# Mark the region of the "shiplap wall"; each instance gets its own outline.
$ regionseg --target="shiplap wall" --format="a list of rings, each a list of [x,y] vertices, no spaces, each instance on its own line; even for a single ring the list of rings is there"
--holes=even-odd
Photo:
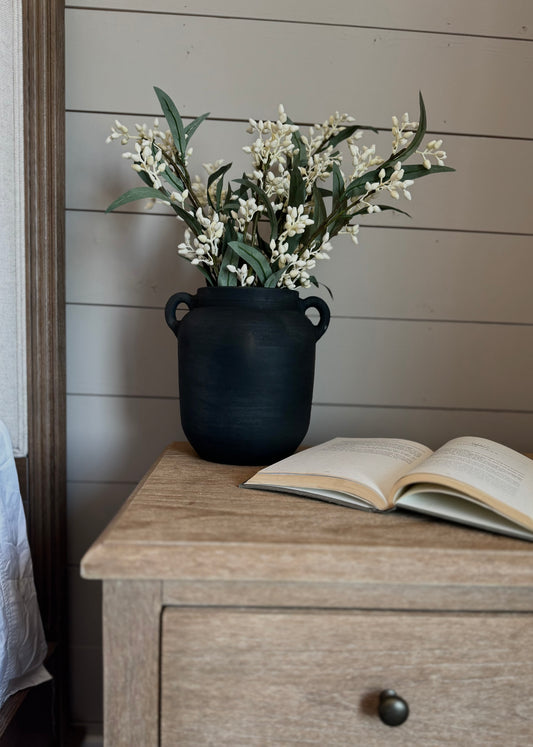
[[[159,115],[153,84],[167,90],[187,118],[211,111],[210,120],[195,134],[193,161],[201,174],[201,163],[221,158],[235,162],[234,177],[245,167],[246,118],[274,118],[281,101],[295,121],[312,124],[338,109],[355,115],[358,122],[381,129],[365,138],[387,156],[391,114],[416,113],[419,89],[428,108],[429,134],[443,137],[455,174],[437,175],[412,186],[411,220],[388,213],[363,220],[358,248],[349,241],[337,241],[331,262],[319,267],[316,274],[334,291],[331,327],[317,347],[317,373],[309,443],[339,435],[404,436],[436,446],[451,436],[468,433],[494,438],[520,450],[533,449],[533,258],[530,171],[533,160],[532,105],[528,82],[533,72],[533,6],[529,0],[448,0],[447,4],[420,0],[331,1],[272,0],[268,3],[239,0],[182,2],[174,0],[139,0],[93,0],[87,8],[82,1],[68,3],[66,10],[68,489],[72,625],[73,717],[96,726],[101,718],[99,585],[79,581],[78,559],[164,445],[182,436],[178,416],[176,343],[163,320],[163,305],[175,290],[195,291],[202,278],[175,254],[181,235],[176,219],[134,203],[121,212],[104,216],[104,208],[128,187],[141,184],[120,156],[121,146],[103,144],[115,117],[130,125]]]

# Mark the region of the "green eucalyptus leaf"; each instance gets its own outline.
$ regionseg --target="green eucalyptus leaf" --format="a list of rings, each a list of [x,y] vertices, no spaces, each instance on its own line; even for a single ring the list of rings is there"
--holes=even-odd
[[[446,166],[432,165],[430,169],[426,169],[423,165],[419,164],[402,166],[404,173],[403,180],[407,179],[415,179],[436,173],[455,172],[454,168]]]
[[[152,188],[153,188],[153,183],[151,179],[147,173],[143,171],[139,171],[141,172],[137,172],[138,175],[141,180],[148,186]]]
[[[227,264],[237,265],[238,261],[238,255],[235,253],[230,244],[228,244],[222,257],[218,279],[218,286],[236,286],[238,281],[235,273],[232,273],[227,270]]]
[[[173,186],[176,190],[180,192],[184,191],[185,187],[184,183],[179,178],[171,169],[167,166],[166,170],[159,176]]]
[[[340,132],[324,141],[320,147],[317,152],[320,152],[324,150],[329,146],[334,147],[348,138],[356,132],[360,128],[356,125],[350,125],[342,128]]]
[[[265,206],[268,219],[269,219],[271,230],[270,240],[277,239],[277,219],[270,201],[263,189],[249,179],[244,175],[241,179],[237,179],[236,181],[256,194],[259,199]]]
[[[264,283],[264,287],[269,288],[275,288],[280,280],[284,273],[286,268],[280,268],[269,276]]]
[[[248,245],[241,241],[232,241],[227,245],[232,248],[234,252],[252,268],[256,274],[260,284],[263,286],[267,278],[271,273],[271,267],[265,256],[255,247]]]
[[[112,202],[105,211],[106,213],[110,212],[127,203],[142,199],[151,199],[168,200],[168,196],[165,190],[160,191],[152,187],[145,186],[147,187],[138,187],[129,190]]]
[[[420,109],[419,120],[419,124],[416,132],[409,144],[395,155],[395,160],[404,160],[414,153],[420,144],[426,132],[427,126],[427,122],[425,106],[421,92],[419,92],[419,103]]]
[[[189,141],[202,122],[208,117],[210,113],[205,113],[198,117],[184,127],[184,132],[187,137],[187,142]]]
[[[256,236],[258,244],[258,247],[264,256],[269,257],[270,255],[270,248],[268,242],[260,235],[259,230],[259,224],[256,231]]]
[[[388,211],[393,211],[405,215],[410,218],[412,217],[410,214],[392,205],[377,205],[381,212]],[[351,215],[367,214],[367,207],[362,210],[356,212]]]
[[[346,188],[344,195],[346,199],[350,199],[366,192],[366,184],[369,182],[373,183],[379,180],[378,174],[382,167],[381,166],[364,174],[351,182]]]
[[[188,226],[193,232],[197,236],[203,232],[202,227],[198,221],[194,216],[190,214],[174,202],[171,202],[171,207],[175,212]]]
[[[222,177],[231,167],[233,163],[229,163],[222,166],[210,175],[208,179],[207,186],[207,194],[208,200],[211,206],[214,210],[218,210],[219,204],[216,208],[211,199],[210,194],[210,187],[217,179],[221,179],[217,188],[217,193],[219,199],[222,188]],[[218,198],[216,203],[220,203]],[[220,188],[220,192],[218,191],[218,187]]]
[[[182,158],[184,158],[186,150],[186,138],[183,123],[180,115],[172,99],[163,91],[157,87],[153,87],[157,96],[167,122],[176,147]]]
[[[313,217],[314,222],[313,227],[315,231],[323,224],[324,224],[327,218],[327,212],[321,191],[315,184],[313,190],[313,198],[314,202]]]
[[[306,188],[299,168],[296,164],[291,170],[288,202],[289,206],[296,207],[305,203],[306,197]]]
[[[332,204],[333,210],[336,210],[340,204],[344,196],[344,181],[339,167],[336,163],[333,164],[332,177]]]

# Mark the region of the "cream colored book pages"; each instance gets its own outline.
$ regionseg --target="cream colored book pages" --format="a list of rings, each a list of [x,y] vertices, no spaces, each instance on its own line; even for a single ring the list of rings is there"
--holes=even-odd
[[[431,454],[431,450],[420,444],[402,439],[356,438],[335,438],[321,445],[316,446],[280,461],[264,469],[249,483],[268,483],[270,479],[277,485],[283,484],[296,487],[314,487],[327,488],[327,481],[331,478],[331,487],[335,489],[335,481],[343,480],[365,486],[380,496],[385,504],[395,482],[408,470]]]

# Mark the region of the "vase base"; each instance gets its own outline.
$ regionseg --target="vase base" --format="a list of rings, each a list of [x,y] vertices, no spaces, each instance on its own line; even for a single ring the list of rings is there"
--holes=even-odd
[[[190,443],[200,458],[210,462],[222,464],[241,466],[251,466],[262,467],[274,463],[292,455],[297,449],[299,444],[293,447],[281,449],[259,450],[222,449],[217,447],[211,448],[203,446],[197,446],[193,443]]]

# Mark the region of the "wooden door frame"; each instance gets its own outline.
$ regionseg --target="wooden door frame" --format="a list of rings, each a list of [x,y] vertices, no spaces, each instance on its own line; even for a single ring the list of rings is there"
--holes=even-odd
[[[33,560],[35,580],[44,627],[49,640],[61,642],[66,638],[66,413],[64,219],[65,159],[64,128],[65,107],[64,40],[64,0],[21,0],[23,46],[24,103],[25,219],[27,337],[28,427],[28,456],[23,470],[28,516],[28,531]]]

